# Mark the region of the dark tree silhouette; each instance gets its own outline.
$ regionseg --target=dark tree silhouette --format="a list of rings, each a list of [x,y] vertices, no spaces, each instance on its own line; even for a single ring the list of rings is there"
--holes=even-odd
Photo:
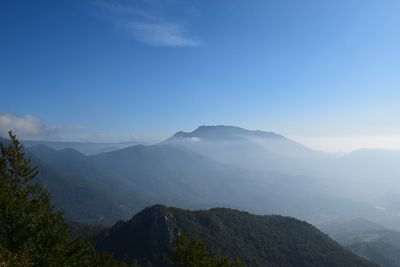
[[[174,249],[174,253],[171,259],[173,263],[183,267],[246,267],[239,259],[232,260],[225,257],[213,257],[209,255],[208,249],[207,245],[203,242],[199,240],[191,239],[186,235],[181,235]]]
[[[38,169],[30,165],[30,160],[26,158],[23,146],[16,136],[9,132],[10,142],[8,146],[0,143],[0,266],[24,267],[29,266],[117,266],[111,257],[104,254],[97,255],[93,247],[90,243],[79,238],[71,239],[69,231],[69,227],[64,221],[63,213],[54,211],[51,202],[51,195],[41,186],[35,183],[33,179],[38,173]]]

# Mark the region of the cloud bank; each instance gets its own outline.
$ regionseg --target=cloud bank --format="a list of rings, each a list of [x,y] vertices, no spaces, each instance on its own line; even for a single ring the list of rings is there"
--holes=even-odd
[[[0,137],[8,138],[8,132],[11,131],[20,139],[31,140],[54,141],[77,142],[130,142],[134,141],[146,143],[145,141],[141,140],[133,133],[129,134],[102,133],[97,132],[84,125],[49,125],[45,123],[39,118],[29,114],[25,115],[18,115],[11,113],[0,113]]]
[[[20,116],[15,114],[9,113],[0,113],[0,136],[4,137],[8,137],[8,132],[11,131],[15,134],[20,138],[25,139],[35,139],[52,140],[56,140],[61,138],[65,138],[67,134],[72,133],[78,133],[87,128],[86,126],[76,125],[72,125],[50,126],[46,124],[39,118],[29,114]]]
[[[0,135],[4,137],[8,135],[8,131],[12,130],[14,133],[23,138],[43,137],[49,134],[50,130],[40,119],[31,115],[18,116],[13,114],[7,113],[0,113]]]

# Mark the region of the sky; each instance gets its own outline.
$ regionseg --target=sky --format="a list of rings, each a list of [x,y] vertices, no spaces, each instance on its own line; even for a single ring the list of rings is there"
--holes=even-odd
[[[329,151],[349,151],[363,147],[400,148],[400,0],[279,0],[136,0],[128,1],[88,0],[32,1],[6,0],[0,2],[0,134],[4,135],[11,128],[24,139],[112,142],[132,140],[163,140],[179,130],[191,131],[201,125],[231,125],[280,133],[314,148]]]

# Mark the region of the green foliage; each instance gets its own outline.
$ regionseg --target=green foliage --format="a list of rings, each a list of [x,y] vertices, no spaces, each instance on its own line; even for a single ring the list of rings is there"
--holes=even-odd
[[[327,236],[308,223],[292,218],[280,216],[259,216],[236,210],[221,208],[199,211],[184,210],[160,205],[155,205],[144,210],[136,215],[129,221],[118,223],[111,228],[106,230],[95,238],[96,245],[99,250],[110,251],[117,259],[137,260],[143,263],[147,260],[157,267],[176,267],[168,259],[172,254],[175,262],[183,266],[238,266],[229,259],[239,258],[248,266],[254,267],[287,266],[303,266],[312,267],[327,266],[334,267],[349,266],[366,267],[375,265],[346,250]],[[179,238],[183,232],[191,239],[184,238],[180,240],[177,247],[173,248]],[[228,258],[219,258],[215,255],[221,255]],[[167,261],[162,257],[166,256]]]
[[[249,266],[373,266],[359,257],[347,251],[310,224],[289,217],[277,216],[259,216],[248,213],[230,209],[218,208],[207,211],[192,211],[169,208],[170,215],[177,229],[194,239],[202,239],[207,245],[212,255],[222,255],[232,258],[239,257]]]
[[[25,156],[23,146],[10,131],[11,142],[9,146],[0,145],[0,266],[26,267],[31,266],[117,266],[110,257],[104,254],[97,255],[90,243],[81,239],[70,239],[69,226],[64,222],[63,213],[53,211],[51,204],[51,195],[41,186],[33,181],[38,172],[37,168],[31,167],[30,162]]]
[[[198,240],[194,240],[190,239],[185,235],[184,235],[179,238],[179,241],[174,249],[174,254],[172,258],[173,262],[180,265],[180,266],[195,267],[210,266],[209,261],[210,263],[207,246],[202,242]]]
[[[186,267],[244,267],[244,266],[239,259],[232,260],[225,257],[213,257],[209,255],[208,249],[207,245],[203,242],[199,240],[190,239],[187,235],[181,235],[176,245],[173,249],[174,253],[171,259],[173,262],[179,266]]]

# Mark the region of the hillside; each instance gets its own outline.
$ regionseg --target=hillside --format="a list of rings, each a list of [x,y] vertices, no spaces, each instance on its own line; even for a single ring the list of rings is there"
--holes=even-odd
[[[65,212],[66,217],[70,220],[88,224],[113,224],[117,218],[126,218],[131,213],[139,210],[145,205],[151,204],[137,192],[126,186],[126,183],[112,179],[112,177],[106,176],[89,161],[88,157],[72,149],[56,150],[43,145],[37,145],[27,149],[27,151],[32,161],[32,164],[39,167],[39,172],[36,181],[43,185],[52,193],[55,206],[61,209]]]
[[[181,146],[172,144],[146,146],[140,145],[87,157],[72,149],[56,150],[43,146],[36,146],[29,149],[35,163],[43,170],[51,170],[53,175],[43,171],[39,173],[39,180],[53,192],[57,206],[64,209],[68,218],[79,222],[101,224],[110,224],[119,219],[125,219],[147,206],[158,203],[185,208],[205,208],[219,206],[238,208],[258,213],[276,213],[305,218],[323,213],[347,215],[356,212],[365,213],[369,211],[368,206],[329,196],[328,191],[313,178],[273,172],[259,172],[240,168],[215,161]]]
[[[184,208],[201,209],[219,206],[236,208],[260,214],[273,213],[293,216],[307,220],[327,216],[345,216],[374,214],[374,207],[361,203],[346,200],[332,194],[331,190],[318,178],[302,175],[290,175],[283,172],[253,170],[244,168],[246,164],[232,165],[213,159],[213,154],[202,154],[179,142],[166,142],[156,145],[137,145],[110,152],[87,156],[71,148],[56,150],[45,145],[35,145],[27,149],[33,160],[33,164],[39,167],[38,181],[47,187],[53,194],[56,207],[63,209],[68,219],[83,223],[109,225],[120,219],[126,219],[147,206],[159,203]],[[201,127],[193,133],[204,138],[224,139],[228,141],[219,141],[213,145],[225,154],[246,157],[242,150],[234,145],[231,150],[223,151],[223,145],[233,143],[248,146],[247,138],[253,137],[284,141],[288,146],[294,143],[278,134],[256,131],[250,131],[235,127],[219,127]],[[274,163],[261,158],[265,166],[275,166]],[[253,143],[249,148],[249,154],[253,145],[267,151],[265,147]],[[295,147],[305,148],[295,143]]]
[[[332,222],[318,227],[332,238],[356,254],[379,264],[383,267],[400,267],[400,233],[386,228],[380,225],[361,219],[357,219],[353,220],[340,222]]]
[[[208,245],[212,254],[227,256],[233,258],[239,257],[250,266],[300,266],[375,266],[346,250],[310,224],[292,218],[280,216],[259,216],[236,210],[221,208],[217,208],[209,210],[191,211],[157,205],[145,209],[128,221],[119,222],[96,237],[95,241],[99,250],[109,251],[117,258],[126,258],[130,260],[138,260],[142,262],[150,261],[155,266],[170,266],[165,260],[171,252],[171,248],[179,235],[184,233],[195,239],[201,239]]]

